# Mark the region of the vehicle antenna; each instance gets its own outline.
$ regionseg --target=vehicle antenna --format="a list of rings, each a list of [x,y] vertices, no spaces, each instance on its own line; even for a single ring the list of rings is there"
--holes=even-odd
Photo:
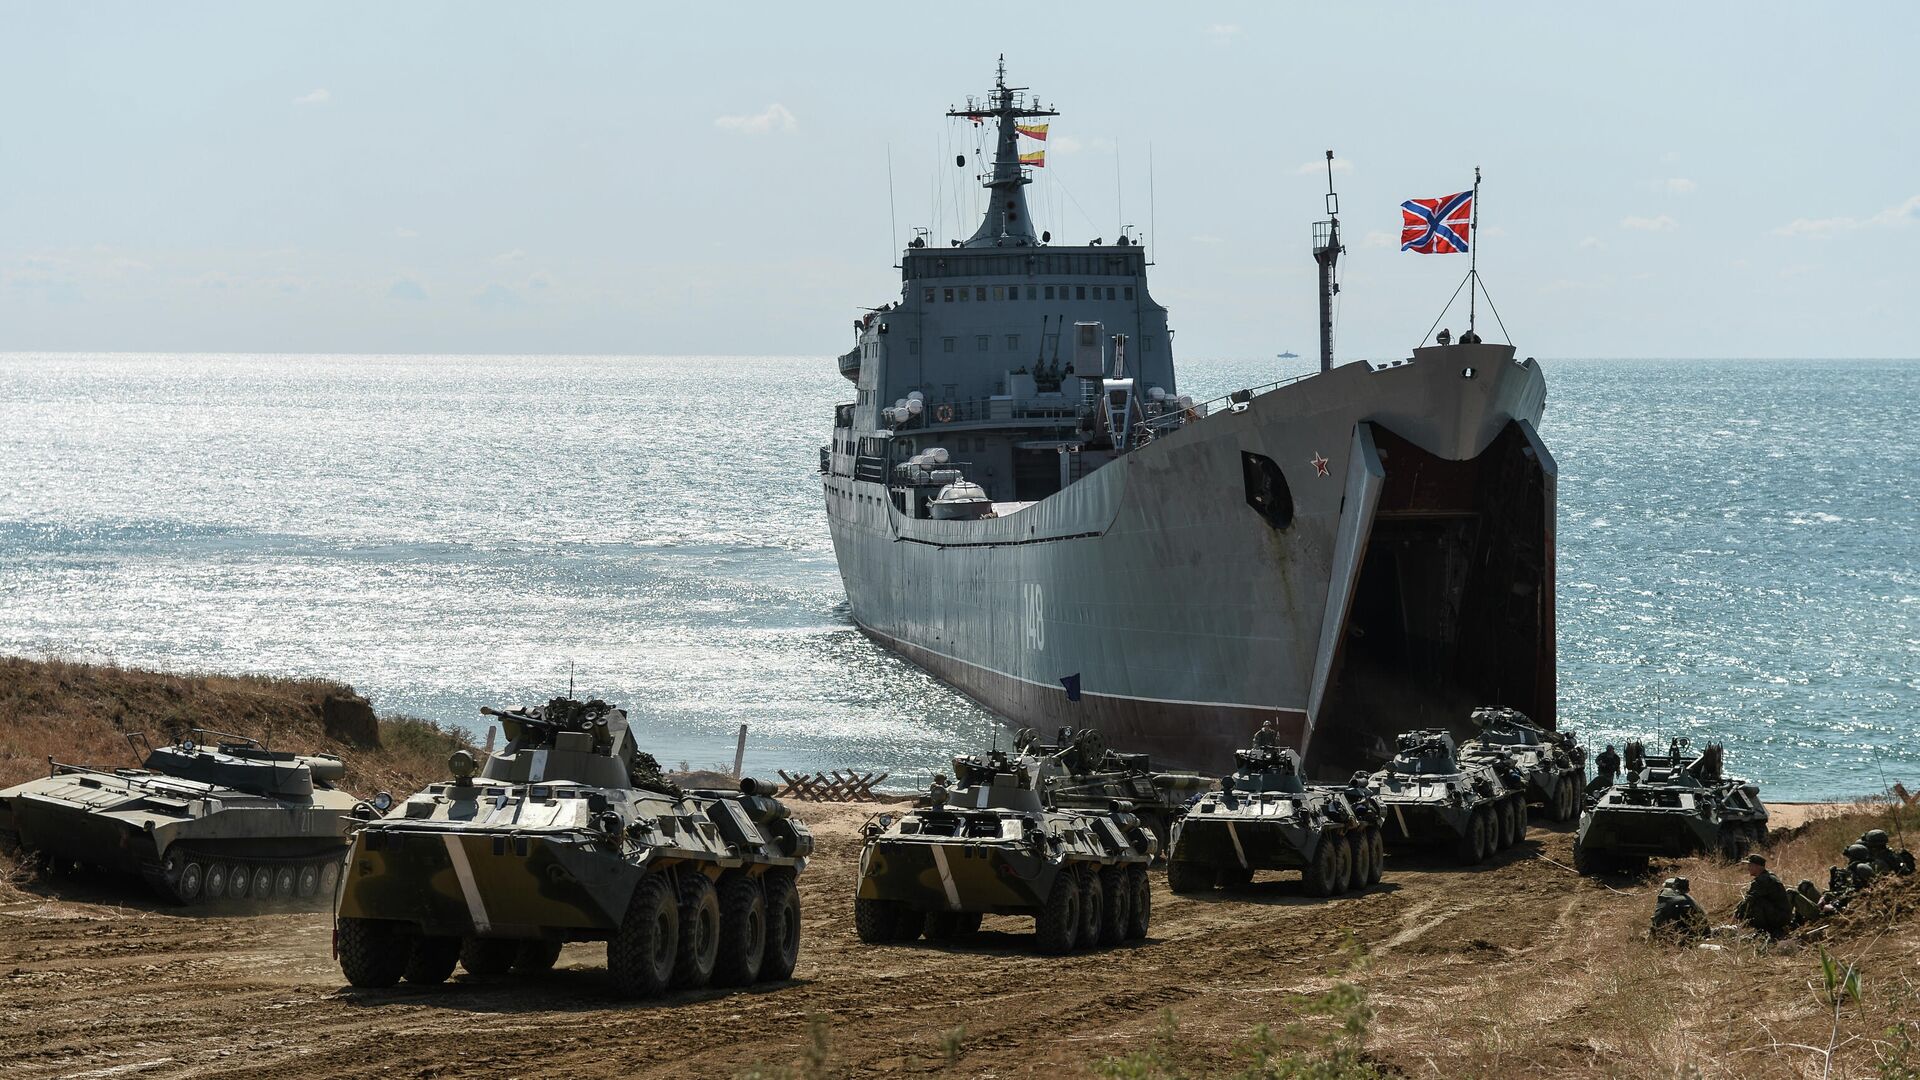
[[[886,144],[886,154],[889,195],[890,229],[889,240],[889,257],[894,258],[891,245],[897,242],[897,214],[895,202],[895,189],[891,156],[891,146],[890,141]],[[894,263],[895,268],[899,268],[899,263]]]
[[[575,692],[575,666],[574,661],[569,659],[569,678],[568,695],[569,699],[573,699]]]
[[[1155,199],[1154,174],[1154,159],[1153,146],[1150,142],[1149,149],[1149,199],[1150,203],[1149,220],[1149,231],[1153,240],[1157,243],[1157,205]],[[1148,251],[1146,265],[1152,265],[1153,251]]]
[[[1900,845],[1904,848],[1906,844],[1901,826],[1900,806],[1889,804],[1889,816]],[[1892,793],[1892,787],[1888,784],[1883,765],[1884,746],[1873,758],[1882,786],[1882,791]]]
[[[1120,143],[1116,138],[1115,144],[1116,211],[1118,216],[1115,228],[1122,228],[1121,223],[1125,221],[1122,178],[1123,173]]]

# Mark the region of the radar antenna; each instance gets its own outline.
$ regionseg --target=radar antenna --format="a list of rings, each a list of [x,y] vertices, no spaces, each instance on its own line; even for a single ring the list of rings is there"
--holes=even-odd
[[[1040,245],[1027,211],[1024,187],[1033,181],[1019,154],[1019,120],[1059,114],[1027,96],[1027,88],[1006,85],[1004,54],[1000,54],[995,85],[984,100],[969,97],[965,108],[950,109],[946,115],[982,124],[990,120],[997,122],[996,149],[990,170],[983,168],[982,184],[989,192],[986,214],[976,233],[960,246],[973,247],[1003,246],[1026,247]]]

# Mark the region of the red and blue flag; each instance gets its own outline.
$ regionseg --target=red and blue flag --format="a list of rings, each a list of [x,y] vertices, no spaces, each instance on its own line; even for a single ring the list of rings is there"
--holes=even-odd
[[[1468,253],[1472,215],[1473,192],[1467,191],[1432,199],[1413,199],[1402,203],[1403,223],[1401,250],[1427,254]]]

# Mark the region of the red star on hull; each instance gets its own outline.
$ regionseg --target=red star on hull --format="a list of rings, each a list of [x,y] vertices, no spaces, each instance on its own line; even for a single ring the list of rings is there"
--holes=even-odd
[[[1315,469],[1318,476],[1330,476],[1329,467],[1330,461],[1317,452],[1310,462]]]

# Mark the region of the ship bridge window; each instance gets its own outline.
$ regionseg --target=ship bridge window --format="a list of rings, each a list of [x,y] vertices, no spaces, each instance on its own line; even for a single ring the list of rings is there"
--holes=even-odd
[[[1129,286],[1124,288],[1123,295],[1125,299],[1130,301],[1135,299],[1133,287]]]
[[[1044,298],[1048,300],[1055,299],[1055,287],[1050,285],[1044,287]]]
[[[1076,286],[1076,294],[1075,299],[1083,300],[1086,299],[1086,286]]]
[[[984,286],[979,286],[975,288],[975,299],[981,301],[987,301],[987,288]]]
[[[1020,345],[1020,335],[1016,334],[1006,335],[1006,346],[1009,351],[1015,351],[1019,349]]]
[[[1294,506],[1289,487],[1284,475],[1273,460],[1263,455],[1242,451],[1243,477],[1246,501],[1257,512],[1276,530],[1286,529],[1294,517]]]
[[[944,288],[944,294],[943,301],[951,303],[955,301],[954,288]]]
[[[959,301],[964,302],[971,300],[971,290],[963,287],[964,288],[959,289]]]
[[[923,303],[934,303],[935,291],[933,288],[929,287],[923,289]]]
[[[993,299],[997,301],[1006,299],[1006,290],[1004,286],[993,286]]]
[[[1016,301],[1020,299],[1020,287],[1016,285],[1007,286],[1007,300]]]
[[[957,337],[948,336],[943,338],[943,352],[948,353],[952,353],[956,351]]]
[[[990,335],[981,334],[976,337],[976,345],[977,351],[988,351],[990,347]]]
[[[1116,289],[1113,287],[1107,287],[1105,291],[1107,300],[1111,301],[1116,299]]]

